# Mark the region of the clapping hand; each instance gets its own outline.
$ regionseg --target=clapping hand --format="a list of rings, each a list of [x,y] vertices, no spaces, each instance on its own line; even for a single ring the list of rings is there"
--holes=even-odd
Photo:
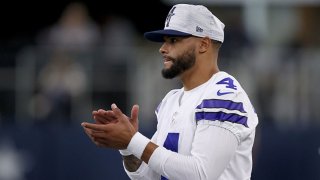
[[[135,104],[132,108],[130,118],[124,114],[122,112],[115,104],[111,104],[111,110],[105,110],[101,109],[92,112],[93,118],[97,123],[91,123],[85,122],[81,123],[82,127],[83,127],[85,132],[90,138],[97,146],[102,147],[118,149],[125,149],[128,145],[132,137],[138,130],[138,120],[139,106]]]

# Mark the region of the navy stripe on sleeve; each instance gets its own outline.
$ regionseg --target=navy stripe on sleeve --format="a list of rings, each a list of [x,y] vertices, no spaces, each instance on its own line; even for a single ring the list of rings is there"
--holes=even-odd
[[[213,99],[204,99],[201,104],[196,107],[197,109],[208,108],[222,108],[230,110],[237,110],[243,113],[247,113],[246,112],[243,107],[243,104],[240,102],[234,102],[229,100]]]
[[[202,120],[207,120],[216,121],[214,120],[223,121],[228,121],[230,122],[245,125],[243,126],[248,127],[247,122],[247,117],[232,113],[216,112],[196,112],[195,117],[197,121]]]
[[[197,111],[196,112],[195,117],[197,121],[202,120],[207,120],[216,121],[214,120],[222,121],[226,121],[230,122],[245,125],[243,126],[248,127],[247,123],[247,119],[249,118],[242,114],[247,112],[244,110],[243,103],[241,102],[235,102],[230,100],[214,99],[204,99],[201,104],[195,108],[199,110]],[[225,111],[223,110],[217,110],[213,111],[209,109],[225,109]],[[228,114],[228,111],[236,111],[234,112],[229,112]],[[239,113],[236,112],[238,111]]]

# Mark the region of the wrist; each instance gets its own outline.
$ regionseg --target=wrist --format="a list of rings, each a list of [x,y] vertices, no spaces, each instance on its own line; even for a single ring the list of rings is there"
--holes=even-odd
[[[137,131],[131,139],[126,150],[130,152],[138,158],[141,159],[141,157],[147,145],[150,141],[150,139],[149,139],[140,133],[138,132]]]

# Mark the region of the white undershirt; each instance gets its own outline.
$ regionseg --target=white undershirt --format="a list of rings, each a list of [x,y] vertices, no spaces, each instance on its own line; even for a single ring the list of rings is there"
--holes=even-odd
[[[184,91],[181,96],[179,100],[179,105],[180,107],[183,103],[184,102],[192,95],[192,92],[190,91]]]
[[[198,91],[206,87],[206,85],[210,82],[208,81],[205,83],[204,83],[197,87],[187,91],[185,89],[183,92],[180,97],[179,101],[179,105],[180,107],[183,103],[184,102],[191,96]]]

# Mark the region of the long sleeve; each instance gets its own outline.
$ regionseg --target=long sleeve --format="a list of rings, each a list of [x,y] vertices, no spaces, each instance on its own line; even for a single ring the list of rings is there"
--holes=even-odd
[[[238,145],[238,141],[235,135],[230,131],[226,129],[212,125],[204,124],[199,124],[196,133],[190,156],[187,156],[172,152],[162,147],[158,147],[154,152],[151,157],[149,161],[149,167],[158,173],[161,174],[171,180],[174,179],[208,179],[212,180],[217,179],[221,175],[223,171],[227,166],[235,152]]]

